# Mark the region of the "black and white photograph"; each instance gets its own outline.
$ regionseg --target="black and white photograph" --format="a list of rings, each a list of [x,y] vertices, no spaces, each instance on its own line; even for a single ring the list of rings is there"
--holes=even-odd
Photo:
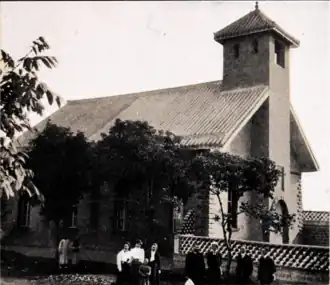
[[[0,6],[0,81],[0,119],[1,285],[249,285],[329,285],[330,151],[330,86],[330,1],[1,1]]]

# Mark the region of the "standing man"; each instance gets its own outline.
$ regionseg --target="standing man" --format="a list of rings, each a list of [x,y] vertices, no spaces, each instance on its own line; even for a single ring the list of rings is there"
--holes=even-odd
[[[276,270],[275,264],[273,260],[268,254],[267,250],[264,247],[262,250],[262,255],[259,261],[258,274],[258,279],[261,285],[269,285],[274,281],[276,280],[275,274]]]
[[[160,255],[158,251],[158,245],[157,243],[153,243],[150,250],[147,251],[146,256],[148,263],[151,268],[151,272],[150,281],[151,285],[159,285],[160,281],[161,264],[160,261]]]
[[[78,235],[76,235],[71,245],[72,255],[72,265],[73,267],[77,267],[78,263],[78,258],[80,250],[80,241]]]
[[[195,245],[192,251],[187,254],[185,262],[185,268],[186,276],[196,285],[204,285],[205,279],[205,266],[204,257],[202,253],[200,251],[200,247],[197,245]]]
[[[206,256],[207,260],[207,267],[208,265],[207,272],[207,284],[210,285],[219,285],[221,281],[222,270],[221,267],[222,262],[222,258],[219,252],[218,251],[218,245],[216,242],[212,242],[211,246],[211,250],[208,252]]]
[[[237,259],[236,276],[236,277],[238,284],[242,285],[251,284],[250,277],[253,271],[253,262],[251,257],[246,253],[246,249],[244,245],[243,244],[240,250],[240,253]]]

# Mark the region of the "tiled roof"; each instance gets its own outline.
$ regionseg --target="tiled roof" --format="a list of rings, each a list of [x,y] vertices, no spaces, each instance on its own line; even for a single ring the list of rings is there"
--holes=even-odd
[[[302,244],[308,245],[327,246],[329,247],[329,224],[324,225],[320,224],[306,224],[302,227],[304,228],[301,230],[301,238]]]
[[[49,117],[38,124],[37,123],[36,129],[41,132],[44,128],[48,119],[49,119],[55,124],[60,126],[69,128],[74,132],[83,131],[87,137],[91,136],[97,131],[103,127],[123,110],[129,106],[136,98],[130,95],[125,96],[116,96],[93,99],[89,99],[70,101],[64,106]],[[26,132],[19,139],[20,145],[26,146],[30,140],[34,137],[34,133]]]
[[[279,245],[260,242],[232,240],[233,250],[233,257],[236,258],[238,254],[241,245],[245,245],[247,250],[254,262],[258,262],[261,255],[261,249],[265,247],[277,266],[318,271],[329,272],[329,247],[323,247],[295,245]],[[204,254],[210,250],[212,242],[217,242],[219,246],[219,251],[225,259],[227,255],[227,250],[223,240],[206,237],[183,235],[179,236],[180,254],[187,254],[195,245],[199,245]]]
[[[232,38],[254,34],[266,32],[274,32],[279,35],[283,38],[288,42],[294,46],[299,46],[299,41],[288,34],[283,30],[280,26],[270,19],[263,13],[258,9],[254,9],[256,10],[252,11],[214,34],[214,37],[216,41],[222,44],[227,40]]]
[[[172,132],[182,137],[182,146],[189,147],[215,146],[222,146],[243,120],[251,113],[255,106],[266,100],[268,96],[267,87],[263,86],[258,86],[227,91],[221,91],[221,81],[216,81],[186,86],[110,97],[70,101],[61,109],[49,117],[54,124],[71,128],[74,132],[79,130],[84,132],[89,139],[94,140],[100,139],[102,133],[106,133],[117,118],[124,120],[139,120],[146,121],[157,129]],[[20,140],[23,147],[33,137],[30,132],[23,135]],[[37,129],[42,130],[45,125],[44,121],[37,125]]]
[[[303,211],[303,219],[304,223],[307,222],[325,222],[329,223],[330,213],[330,212],[326,211]]]

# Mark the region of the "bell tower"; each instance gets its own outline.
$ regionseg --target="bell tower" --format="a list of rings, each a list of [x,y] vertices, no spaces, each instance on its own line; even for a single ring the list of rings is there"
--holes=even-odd
[[[299,47],[299,41],[289,35],[273,21],[260,11],[258,2],[256,2],[254,10],[214,34],[214,40],[223,45],[223,88],[224,90],[257,85],[268,85],[276,88],[280,86],[284,89],[289,89],[289,53],[290,47]]]
[[[240,88],[247,88],[259,85],[268,86],[268,99],[254,115],[251,121],[251,156],[266,156],[276,163],[282,173],[282,182],[277,185],[275,192],[275,198],[284,200],[287,205],[289,213],[295,213],[297,208],[295,200],[296,194],[291,191],[290,171],[291,161],[290,124],[290,75],[289,57],[290,49],[299,46],[299,41],[293,38],[278,25],[264,14],[259,8],[257,1],[254,10],[222,29],[214,34],[214,40],[223,46],[223,73],[222,90],[230,90]],[[271,241],[277,243],[276,237],[270,237]],[[294,231],[290,233],[291,238],[295,235]],[[248,92],[241,96],[250,96]]]

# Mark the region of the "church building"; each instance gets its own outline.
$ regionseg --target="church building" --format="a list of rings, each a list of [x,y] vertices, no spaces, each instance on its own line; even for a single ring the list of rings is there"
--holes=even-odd
[[[284,229],[283,236],[272,234],[266,238],[262,233],[259,223],[243,215],[239,215],[235,221],[233,239],[246,242],[252,251],[256,251],[267,243],[274,256],[281,256],[275,260],[280,267],[314,270],[321,272],[328,272],[329,262],[329,245],[323,237],[322,247],[313,248],[300,245],[308,240],[302,233],[306,227],[306,218],[302,206],[301,178],[302,173],[318,171],[319,167],[290,101],[290,50],[299,47],[299,41],[266,16],[257,5],[254,10],[214,34],[214,39],[223,50],[223,76],[222,80],[158,90],[115,96],[69,101],[59,110],[36,126],[39,131],[44,128],[48,119],[59,126],[68,127],[73,131],[83,131],[89,140],[98,140],[113,124],[116,119],[146,121],[157,129],[172,132],[182,138],[181,147],[193,150],[214,149],[245,157],[268,157],[276,163],[282,174],[275,192],[275,209],[282,214],[296,214],[297,219],[292,228]],[[88,245],[91,240],[97,240],[98,247],[111,248],[110,241],[116,240],[116,235],[125,229],[125,209],[108,204],[106,210],[100,206],[95,208],[95,203],[103,204],[102,200],[95,202],[86,197],[77,207],[72,216],[72,227],[77,228],[86,235],[86,247],[89,251],[88,258],[95,259],[101,258]],[[222,240],[221,226],[212,219],[219,208],[215,197],[206,195],[203,200],[203,215],[196,220],[193,203],[185,205],[182,215],[184,223],[180,231],[178,252],[185,253],[196,243],[203,244],[203,250],[207,250],[213,240]],[[35,243],[39,236],[47,236],[48,232],[36,208],[21,207],[28,210],[21,222],[30,230],[25,232],[27,242]],[[26,145],[35,134],[27,132],[20,139],[21,145]],[[223,196],[227,210],[233,202],[230,197]],[[91,217],[99,216],[97,225],[92,225]],[[196,223],[203,224],[202,230],[196,231]],[[290,252],[285,259],[280,253],[285,251]],[[324,221],[329,219],[329,213],[325,213]],[[109,189],[102,192],[109,196]],[[252,256],[257,261],[258,253]],[[325,235],[329,236],[329,231],[324,230]],[[254,199],[247,196],[243,199]]]

